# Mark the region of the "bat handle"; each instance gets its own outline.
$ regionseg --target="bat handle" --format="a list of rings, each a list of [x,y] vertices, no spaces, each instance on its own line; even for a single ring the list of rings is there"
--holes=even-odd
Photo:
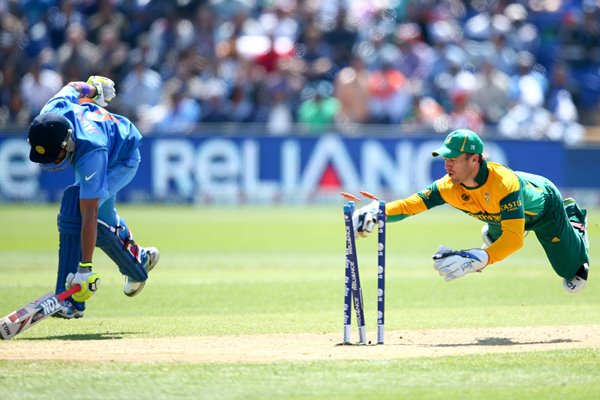
[[[81,290],[81,285],[79,284],[75,284],[69,289],[63,292],[56,295],[58,299],[62,302],[75,293]]]

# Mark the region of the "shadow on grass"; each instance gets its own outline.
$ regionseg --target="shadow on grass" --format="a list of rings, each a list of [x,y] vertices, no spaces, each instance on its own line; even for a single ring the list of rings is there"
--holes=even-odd
[[[76,334],[65,335],[49,336],[45,337],[29,338],[23,338],[19,340],[37,341],[46,340],[73,340],[77,341],[94,340],[108,340],[123,339],[124,336],[130,336],[139,334],[143,334],[140,332],[107,332],[103,333]]]
[[[482,346],[506,346],[529,345],[549,344],[564,343],[571,343],[578,342],[577,340],[569,339],[554,339],[546,341],[516,341],[510,338],[503,338],[491,337],[489,338],[474,339],[477,341],[474,343],[446,344],[441,344],[431,345],[431,347],[459,347]]]

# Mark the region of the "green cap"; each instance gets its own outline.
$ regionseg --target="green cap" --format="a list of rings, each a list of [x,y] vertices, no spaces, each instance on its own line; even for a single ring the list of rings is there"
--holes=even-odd
[[[483,143],[479,136],[473,131],[466,129],[459,129],[450,133],[446,138],[442,146],[431,153],[435,158],[439,155],[445,158],[455,158],[464,153],[477,154],[483,154]]]

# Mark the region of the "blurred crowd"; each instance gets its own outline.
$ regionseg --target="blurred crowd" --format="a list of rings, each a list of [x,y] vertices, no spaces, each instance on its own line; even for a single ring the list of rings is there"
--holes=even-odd
[[[405,131],[446,132],[458,127],[468,127],[478,132],[517,138],[551,138],[573,143],[582,140],[585,125],[600,125],[600,0],[525,0],[518,2],[498,0],[141,0],[0,0],[0,40],[1,62],[0,125],[25,127],[50,97],[69,81],[84,80],[97,73],[115,80],[118,94],[110,108],[134,120],[145,134],[191,133],[206,123],[261,123],[270,134],[287,134],[297,125],[307,132],[318,133],[328,129],[351,133],[363,124],[394,125]]]

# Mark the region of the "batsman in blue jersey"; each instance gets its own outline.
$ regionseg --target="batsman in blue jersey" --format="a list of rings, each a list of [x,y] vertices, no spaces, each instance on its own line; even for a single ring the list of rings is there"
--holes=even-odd
[[[58,217],[59,243],[59,261],[56,291],[61,292],[75,284],[80,284],[82,289],[64,302],[58,316],[66,318],[79,318],[84,315],[85,303],[98,288],[100,280],[98,273],[93,270],[93,255],[95,246],[101,248],[117,265],[125,278],[124,294],[133,297],[142,290],[148,277],[148,272],[156,266],[159,258],[159,251],[153,247],[143,248],[134,241],[131,231],[116,211],[115,200],[117,193],[131,181],[136,174],[140,161],[139,147],[143,137],[136,127],[125,117],[108,112],[105,108],[115,96],[114,82],[107,78],[94,75],[85,82],[70,82],[48,101],[29,128],[28,141],[31,147],[29,158],[46,170],[55,171],[71,165],[75,172],[75,182],[64,191]]]

